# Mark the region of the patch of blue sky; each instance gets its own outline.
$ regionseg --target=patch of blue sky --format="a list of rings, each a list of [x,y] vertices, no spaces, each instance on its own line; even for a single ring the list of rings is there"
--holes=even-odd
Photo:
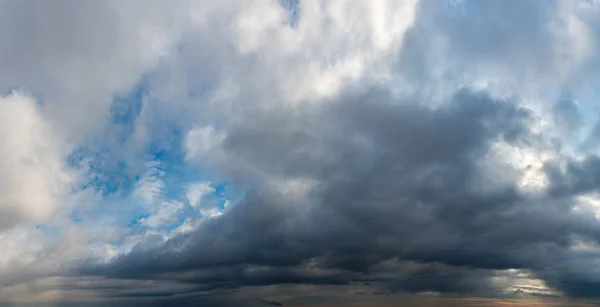
[[[86,145],[73,151],[69,158],[69,164],[75,168],[86,169],[90,179],[79,188],[84,189],[93,189],[104,198],[98,205],[87,208],[85,212],[73,212],[70,219],[77,224],[93,221],[129,228],[133,231],[144,231],[145,227],[142,222],[153,214],[152,210],[133,196],[133,192],[147,170],[145,168],[133,167],[127,163],[127,143],[135,131],[136,121],[140,116],[148,90],[148,78],[144,77],[130,92],[116,97],[111,108],[109,124],[104,132],[93,136]],[[210,181],[215,189],[214,195],[205,197],[221,211],[227,202],[234,203],[243,196],[243,190],[232,191],[229,182],[193,164],[187,163],[185,158],[184,141],[188,127],[177,122],[163,121],[152,127],[151,134],[152,138],[141,152],[137,152],[135,158],[143,163],[156,161],[161,174],[159,179],[162,183],[160,201],[179,201],[186,204],[170,224],[162,225],[162,230],[169,232],[178,227],[187,219],[201,219],[201,213],[195,208],[191,208],[186,200],[186,189],[191,183]]]
[[[189,168],[185,167],[184,154],[180,148],[181,136],[174,128],[171,136],[163,136],[170,140],[166,142],[159,141],[155,142],[150,142],[144,153],[142,158],[148,161],[156,162],[154,166],[159,170],[155,179],[161,181],[161,187],[155,203],[151,204],[147,204],[143,203],[138,199],[132,193],[137,185],[144,179],[144,172],[127,179],[127,193],[121,193],[117,195],[116,199],[106,199],[107,204],[98,210],[95,214],[118,216],[119,218],[113,222],[118,224],[135,230],[142,231],[145,227],[142,222],[145,219],[149,218],[156,210],[155,206],[161,206],[163,202],[175,200],[183,202],[185,192],[182,186],[186,181],[186,177],[194,177],[188,173]],[[184,210],[179,215],[174,223],[179,225],[184,219],[184,215],[189,217],[192,213]],[[173,225],[166,225],[167,228]]]
[[[155,229],[167,234],[180,226],[188,219],[194,220],[202,218],[201,214],[196,208],[192,208],[186,200],[186,189],[191,183],[202,181],[210,181],[210,177],[200,169],[186,163],[185,158],[185,154],[182,149],[183,135],[178,128],[173,127],[169,135],[163,135],[162,140],[158,140],[150,143],[146,150],[145,154],[150,161],[157,162],[156,166],[160,171],[159,178],[162,184],[158,202],[155,206],[163,206],[172,201],[177,201],[184,204],[183,208],[178,212],[171,221],[166,223]],[[156,208],[144,206],[132,198],[130,206],[138,208],[128,214],[129,218],[126,226],[138,232],[148,228],[144,225],[143,221],[151,217],[151,215],[156,213]],[[223,209],[226,201],[227,193],[226,191],[228,183],[224,183],[212,184],[216,191],[211,195],[206,195],[207,200],[214,202],[219,209]],[[140,179],[133,183],[135,185]]]
[[[226,181],[221,183],[214,185],[215,190],[214,194],[218,199],[218,204],[217,208],[221,209],[225,209],[226,204],[232,205],[240,201],[244,197],[245,193],[243,189],[235,187],[230,182]]]
[[[239,193],[232,193],[228,191],[231,187],[229,181],[206,169],[198,166],[194,163],[188,163],[186,160],[186,153],[184,149],[185,131],[175,125],[170,127],[163,129],[163,133],[148,144],[145,153],[146,158],[151,161],[159,161],[161,171],[165,173],[163,180],[165,187],[165,197],[169,199],[179,199],[184,198],[188,185],[197,182],[210,182],[215,189],[215,194],[222,198],[229,197],[235,198]]]
[[[202,177],[202,170],[186,163],[183,143],[184,133],[177,127],[173,126],[162,136],[157,139],[150,142],[145,151],[145,155],[148,160],[160,162],[160,169],[164,174],[162,179],[164,184],[164,197],[172,199],[176,199],[185,194],[185,190],[184,183],[195,180],[199,177]]]
[[[300,10],[299,1],[301,0],[280,0],[280,3],[285,10],[288,16],[287,21],[289,25],[293,27],[297,26],[298,23],[300,19]]]
[[[87,189],[91,188],[100,193],[105,197],[123,190],[130,190],[131,188],[133,179],[126,169],[127,165],[126,161],[115,155],[109,147],[102,146],[94,148],[85,147],[79,148],[72,152],[68,159],[69,165],[74,168],[83,168],[87,170],[88,174],[88,181],[82,184],[81,189]]]
[[[133,134],[136,120],[140,115],[142,110],[144,97],[148,94],[148,84],[147,77],[142,77],[141,79],[130,92],[123,95],[117,95],[114,100],[110,112],[111,116],[110,121],[109,132],[114,134],[116,139],[121,142],[125,141]]]
[[[128,214],[130,216],[127,218],[128,222],[127,221],[126,227],[131,229],[140,226],[141,228],[141,222],[151,216],[150,215],[147,210],[144,210],[141,206],[137,206],[134,210],[128,210]]]
[[[124,154],[124,144],[134,131],[135,123],[141,112],[143,98],[147,89],[146,79],[142,79],[131,92],[115,97],[110,110],[110,123],[102,133],[90,137],[86,145],[74,150],[68,158],[68,162],[71,167],[88,169],[89,181],[83,184],[82,189],[92,188],[101,193],[105,197],[120,191],[126,194],[131,190],[135,175],[129,171],[127,161]]]

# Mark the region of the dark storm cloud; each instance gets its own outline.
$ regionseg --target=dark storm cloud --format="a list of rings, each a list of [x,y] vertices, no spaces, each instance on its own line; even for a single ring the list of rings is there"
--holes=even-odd
[[[262,304],[263,303],[270,306],[283,306],[283,304],[279,303],[280,302],[265,300],[261,299],[259,300]]]
[[[507,269],[524,269],[569,296],[594,297],[600,296],[600,278],[588,268],[595,266],[594,255],[585,257],[569,250],[575,239],[596,243],[600,238],[600,226],[589,212],[573,210],[578,195],[598,190],[600,174],[600,158],[592,154],[581,160],[549,161],[543,170],[549,178],[548,191],[527,195],[517,187],[518,173],[509,163],[497,165],[493,176],[482,166],[499,141],[521,148],[551,143],[557,153],[560,146],[529,130],[533,112],[510,100],[498,100],[483,92],[461,90],[438,108],[429,107],[428,95],[415,95],[414,101],[399,100],[384,89],[347,93],[326,103],[251,109],[228,129],[217,165],[205,165],[247,191],[246,196],[223,216],[203,222],[195,231],[171,239],[165,243],[141,244],[107,264],[86,263],[82,274],[125,278],[173,280],[194,285],[198,291],[278,284],[350,284],[354,282],[377,284],[371,292],[391,293],[400,292],[418,293],[426,291],[494,296],[503,291],[491,279]],[[396,62],[397,73],[407,77],[422,91],[448,83],[469,85],[473,76],[487,69],[507,74],[516,83],[557,75],[553,64],[558,53],[555,33],[551,32],[560,5],[556,1],[542,2],[523,1],[507,4],[503,1],[469,1],[465,19],[442,11],[437,1],[421,1],[415,25],[409,30]],[[582,121],[574,101],[561,100],[551,107],[553,119],[563,133],[575,133]],[[298,199],[276,189],[272,183],[293,181],[310,183],[309,192]],[[431,44],[445,37],[443,46]]]
[[[228,307],[232,306],[249,307],[260,307],[269,306],[257,300],[247,299],[226,299],[204,298],[197,299],[182,299],[160,300],[111,300],[100,302],[56,302],[34,303],[4,303],[0,302],[0,307],[169,307],[173,306],[188,307],[206,306],[215,307]]]
[[[492,142],[500,140],[512,144],[525,146],[539,138],[526,128],[531,113],[508,101],[497,101],[482,93],[464,91],[458,92],[446,108],[431,109],[416,103],[399,103],[388,92],[375,90],[365,94],[347,95],[332,103],[299,110],[275,110],[253,113],[230,130],[224,145],[227,157],[226,175],[249,187],[247,195],[222,217],[206,221],[194,232],[173,238],[163,244],[139,244],[129,254],[121,256],[107,264],[88,263],[83,273],[121,278],[176,280],[197,285],[202,290],[258,285],[297,283],[346,284],[352,281],[382,281],[393,291],[422,292],[482,293],[492,286],[488,279],[496,269],[522,268],[534,270],[542,275],[547,264],[563,256],[572,236],[599,239],[600,229],[592,219],[571,210],[571,196],[594,186],[594,172],[587,173],[589,166],[573,164],[566,173],[552,175],[551,191],[561,191],[558,199],[522,195],[514,181],[496,181],[482,176],[479,163],[490,150]],[[318,182],[303,201],[292,200],[262,182],[264,178],[302,178]],[[404,270],[385,272],[376,270],[377,265],[394,259],[418,263],[437,263],[456,268],[428,272]],[[569,279],[555,284],[569,294],[589,296],[594,293],[569,291],[570,285],[579,281]],[[590,158],[591,165],[595,167],[597,158]]]

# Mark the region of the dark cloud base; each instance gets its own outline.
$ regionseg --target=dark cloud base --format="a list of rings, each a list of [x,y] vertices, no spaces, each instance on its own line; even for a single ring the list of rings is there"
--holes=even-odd
[[[357,282],[377,282],[385,292],[429,292],[498,295],[490,279],[504,269],[525,269],[571,297],[598,297],[600,283],[577,274],[568,274],[567,259],[574,256],[569,248],[574,237],[596,242],[600,235],[600,226],[587,214],[571,210],[574,197],[597,186],[589,171],[600,169],[597,157],[591,156],[583,162],[570,162],[565,172],[548,165],[546,170],[551,180],[547,194],[533,196],[520,192],[508,169],[504,180],[485,177],[480,170],[480,163],[490,151],[494,142],[501,141],[520,147],[543,141],[527,127],[532,113],[510,101],[497,101],[483,92],[461,91],[444,107],[432,109],[417,102],[398,101],[386,91],[375,90],[339,97],[336,101],[300,110],[276,110],[251,112],[231,130],[224,142],[225,154],[231,164],[221,166],[224,175],[249,188],[246,196],[221,218],[206,221],[195,232],[175,237],[163,244],[140,244],[130,253],[103,265],[89,260],[80,274],[120,278],[171,280],[197,285],[197,290],[234,289],[239,287],[279,284],[308,284],[341,285]],[[297,178],[316,183],[299,202],[256,179],[256,173],[248,172],[249,165],[271,178]]]

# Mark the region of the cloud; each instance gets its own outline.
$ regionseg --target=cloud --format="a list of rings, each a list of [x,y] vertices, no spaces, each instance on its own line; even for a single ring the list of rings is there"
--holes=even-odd
[[[0,157],[2,172],[0,172],[0,209],[2,213],[0,220],[0,231],[13,226],[22,221],[39,222],[47,218],[64,202],[64,198],[69,191],[74,176],[64,163],[65,153],[63,149],[64,144],[53,128],[41,114],[38,103],[32,97],[15,92],[0,99],[0,112],[1,130],[5,132],[0,135],[1,148]]]
[[[498,299],[542,297],[546,299],[598,298],[600,275],[593,268],[598,267],[600,230],[598,203],[597,101],[598,4],[591,1],[504,2],[383,0],[362,2],[253,0],[245,1],[97,2],[85,6],[66,0],[49,6],[41,2],[0,3],[0,49],[0,126],[0,300],[21,300],[33,292],[38,300],[88,299],[138,303],[161,299],[158,305],[197,299],[225,305],[254,293],[249,304],[262,305],[258,297],[290,306],[335,301],[362,295],[374,301],[418,297],[481,296]],[[310,298],[294,302],[294,294]]]
[[[115,2],[97,2],[83,6],[76,1],[65,0],[50,5],[44,2],[24,3],[2,2],[2,28],[9,29],[0,36],[3,51],[0,60],[0,84],[5,92],[6,88],[16,87],[40,94],[44,99],[43,111],[57,128],[70,138],[80,140],[104,125],[114,95],[129,90],[146,70],[155,65],[159,57],[167,51],[172,39],[176,39],[178,23],[168,12],[176,12],[185,8],[185,3],[181,6],[163,5],[157,1],[146,5],[144,10],[138,9],[141,2],[124,4]]]
[[[419,278],[417,283],[410,274],[393,282],[394,288],[402,291],[477,292],[492,285],[495,270],[538,268],[546,253],[561,253],[568,244],[568,236],[577,235],[594,239],[599,232],[593,221],[578,213],[560,214],[561,204],[556,201],[556,207],[541,206],[549,199],[539,199],[520,192],[515,181],[494,183],[486,190],[478,190],[476,183],[482,181],[479,162],[498,140],[524,148],[537,137],[526,128],[532,119],[530,112],[509,101],[494,100],[484,93],[459,92],[445,108],[433,109],[409,103],[394,103],[394,97],[384,91],[341,96],[337,101],[306,109],[304,113],[291,115],[280,110],[249,115],[247,121],[231,128],[224,142],[225,164],[219,167],[232,177],[242,178],[252,191],[224,216],[200,225],[195,231],[175,237],[159,246],[138,245],[130,254],[116,258],[111,264],[89,267],[87,273],[132,278],[157,278],[166,274],[172,278],[213,287],[222,287],[279,283],[317,283],[344,284],[356,279],[377,280],[381,277],[371,270],[383,261],[396,259],[421,263],[441,263],[451,266],[483,270],[473,281],[467,281],[468,271],[444,275],[433,274],[430,279]],[[288,191],[283,193],[275,186],[262,184],[262,178],[307,178],[317,184],[299,201]],[[506,173],[525,171],[517,166],[505,165]],[[256,168],[262,171],[245,174],[248,168]],[[181,275],[173,273],[178,271],[189,272]]]
[[[186,196],[189,203],[192,207],[196,207],[200,206],[203,199],[207,195],[215,192],[214,188],[210,186],[210,183],[204,182],[196,183],[189,185],[187,189]]]

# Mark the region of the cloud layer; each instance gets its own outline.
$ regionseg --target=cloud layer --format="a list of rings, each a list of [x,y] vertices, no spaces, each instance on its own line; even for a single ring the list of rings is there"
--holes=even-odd
[[[227,305],[224,294],[252,306],[272,302],[302,306],[339,303],[351,298],[375,302],[406,301],[417,306],[419,298],[433,296],[450,300],[475,296],[497,301],[505,299],[588,300],[600,299],[600,223],[597,80],[600,2],[559,0],[542,2],[377,0],[364,2],[251,0],[240,1],[103,1],[82,5],[78,1],[0,3],[0,73],[0,199],[0,301],[123,301],[130,305],[158,300],[165,304],[200,299]]]

